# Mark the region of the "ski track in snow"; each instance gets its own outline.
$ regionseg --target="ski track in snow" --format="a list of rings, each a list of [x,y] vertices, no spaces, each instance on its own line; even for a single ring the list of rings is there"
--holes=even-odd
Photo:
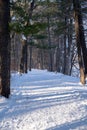
[[[87,130],[87,85],[83,86],[79,83],[79,79],[78,78],[66,76],[62,74],[58,73],[48,72],[45,69],[44,71],[38,70],[33,70],[30,72],[27,73],[29,74],[23,74],[21,77],[20,74],[12,74],[11,79],[11,94],[10,99],[5,99],[4,97],[0,97],[0,130]]]

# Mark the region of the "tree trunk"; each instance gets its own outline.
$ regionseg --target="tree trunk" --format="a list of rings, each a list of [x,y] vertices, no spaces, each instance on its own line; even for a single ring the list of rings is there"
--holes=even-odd
[[[49,13],[47,17],[48,29],[48,42],[50,50],[49,51],[49,71],[53,71],[53,64],[52,53],[51,44],[51,40],[50,27],[50,21],[49,16],[50,18]]]
[[[72,41],[72,36],[73,30],[72,29],[73,25],[72,27],[72,22],[73,22],[71,18],[70,19],[68,30],[68,58],[67,65],[68,71],[68,75],[71,75],[72,69],[72,58],[74,51],[73,52]]]
[[[10,1],[8,0],[0,0],[0,93],[1,95],[7,97],[5,98],[9,98],[10,92],[10,37],[9,28],[10,12]]]
[[[27,66],[28,62],[27,64],[28,60],[28,54],[27,49],[28,51],[27,45],[27,41],[25,41],[25,59],[24,64],[25,62],[24,66],[25,64],[25,73],[27,73],[27,69],[28,67]]]
[[[87,60],[86,51],[86,47],[84,33],[83,29],[82,16],[81,12],[80,1],[79,0],[77,1],[78,0],[73,0],[74,11],[75,19],[75,25],[76,39],[78,53],[78,57],[79,61],[80,73],[81,81],[84,85],[85,83],[85,78],[84,69],[86,74],[87,74]],[[84,68],[85,66],[85,70]]]
[[[30,44],[29,49],[29,71],[31,71],[32,65],[32,46]]]
[[[27,44],[26,40],[23,40],[22,43],[22,52],[21,57],[20,70],[21,73],[27,73]]]
[[[67,58],[66,47],[67,47],[66,44],[66,29],[67,21],[67,17],[65,17],[65,22],[64,20],[65,24],[65,28],[64,32],[65,30],[64,35],[64,56],[63,69],[63,74],[66,74],[67,70],[66,69],[66,62]]]

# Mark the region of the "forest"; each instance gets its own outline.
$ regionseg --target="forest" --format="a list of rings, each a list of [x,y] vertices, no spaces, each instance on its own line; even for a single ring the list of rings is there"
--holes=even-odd
[[[66,75],[74,76],[78,76],[79,77],[82,84],[86,84],[87,68],[87,13],[87,0],[66,0],[52,0],[0,0],[0,95],[5,96],[3,97],[9,98],[10,94],[10,80],[11,72],[20,72],[20,74],[25,73],[27,73],[28,69],[30,72],[32,68],[37,69],[43,70],[47,70],[50,72],[58,72],[62,73]]]

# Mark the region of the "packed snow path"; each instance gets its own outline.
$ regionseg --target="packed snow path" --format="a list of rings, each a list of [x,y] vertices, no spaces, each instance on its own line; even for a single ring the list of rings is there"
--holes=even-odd
[[[79,79],[74,77],[65,76],[62,74],[58,74],[50,72],[38,70],[33,70],[27,74],[23,74],[22,76],[19,74],[12,74],[11,81],[11,94],[10,99],[5,99],[4,97],[0,97],[0,130],[87,130],[87,86],[83,86],[79,83]]]

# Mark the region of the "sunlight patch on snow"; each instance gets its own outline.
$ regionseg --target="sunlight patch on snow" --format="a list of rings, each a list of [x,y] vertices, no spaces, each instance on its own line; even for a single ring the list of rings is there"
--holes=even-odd
[[[4,97],[0,97],[0,130],[86,130],[87,128],[87,87],[81,87],[83,86],[79,83],[79,79],[74,77],[65,76],[65,75],[56,73],[39,70],[33,70],[27,74],[23,74],[21,75],[17,73],[11,75],[11,95],[9,100],[5,99]]]

